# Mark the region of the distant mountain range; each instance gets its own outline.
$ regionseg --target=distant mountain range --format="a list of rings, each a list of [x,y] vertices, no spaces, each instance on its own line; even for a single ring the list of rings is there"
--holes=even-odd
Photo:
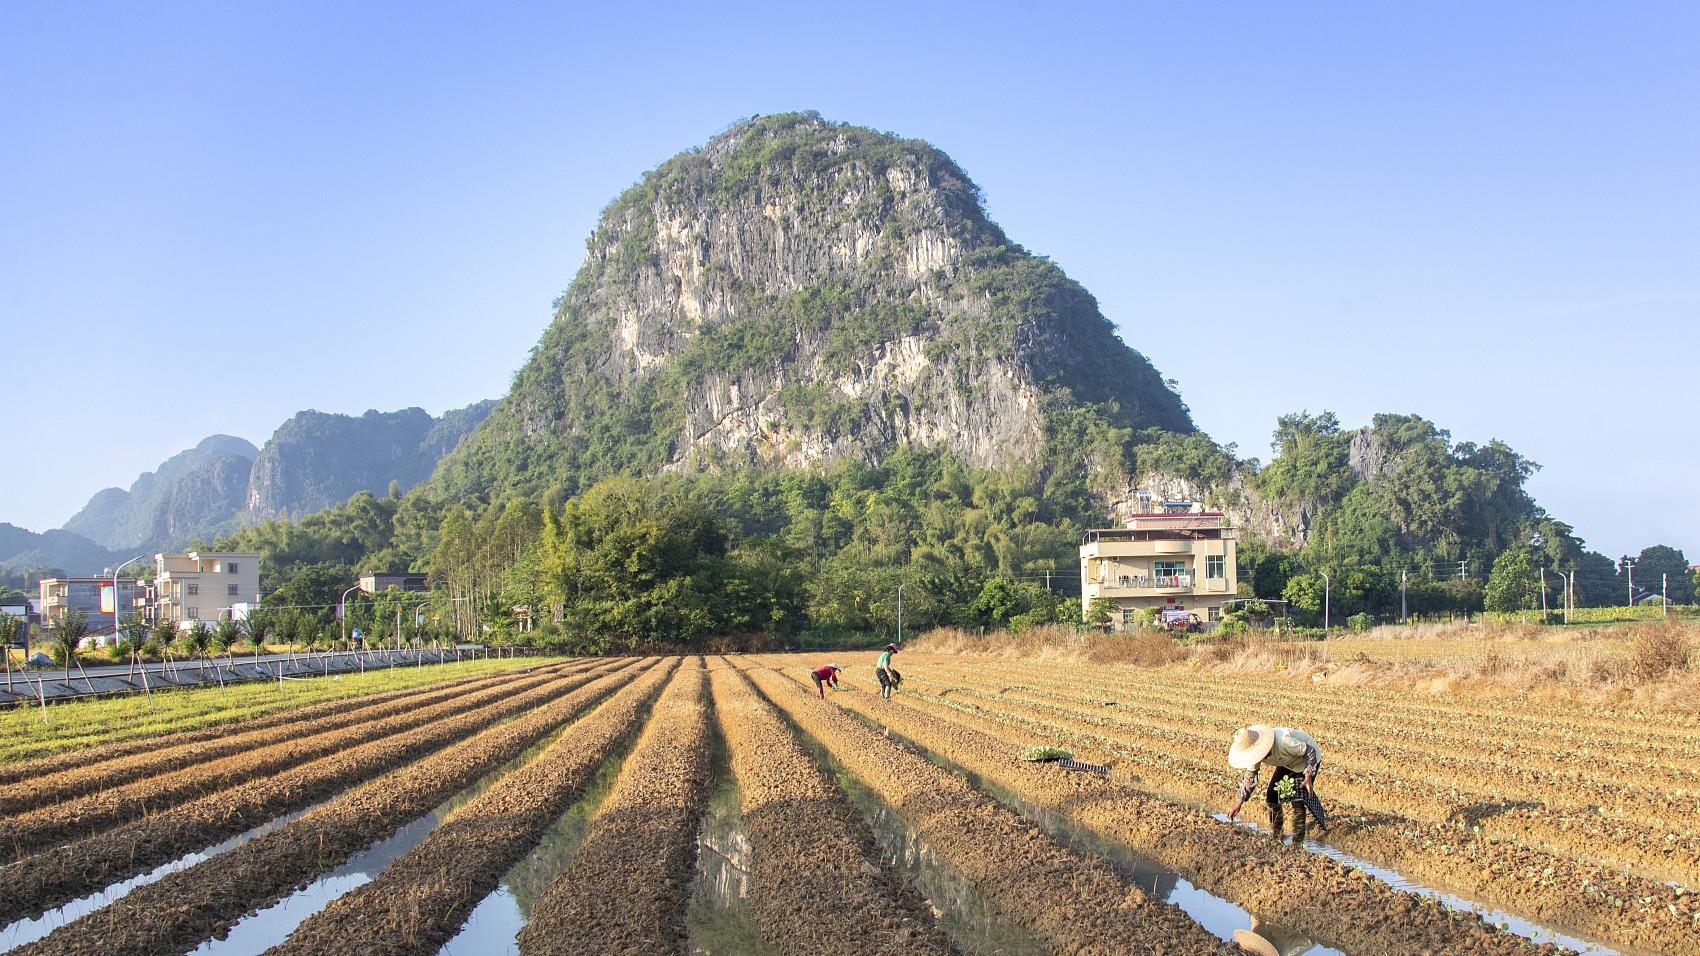
[[[281,425],[261,449],[241,438],[215,434],[137,478],[127,490],[115,487],[101,490],[61,528],[40,534],[0,522],[0,564],[17,569],[52,566],[73,574],[91,573],[138,554],[179,547],[194,541],[207,542],[265,518],[306,515],[341,502],[362,490],[385,495],[393,482],[402,493],[429,477],[438,462],[486,418],[496,402],[485,401],[435,417],[418,408],[353,416],[306,410]]]

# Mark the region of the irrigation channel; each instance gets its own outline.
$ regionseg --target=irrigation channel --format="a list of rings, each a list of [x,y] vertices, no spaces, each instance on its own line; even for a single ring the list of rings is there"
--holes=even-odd
[[[16,954],[543,955],[569,953],[802,954],[1219,954],[1277,951],[1288,955],[1670,953],[1644,936],[1558,932],[1516,903],[1557,899],[1559,881],[1532,880],[1534,896],[1481,899],[1380,848],[1435,838],[1445,823],[1370,813],[1344,803],[1329,839],[1296,844],[1213,814],[1227,787],[1220,763],[1212,704],[1142,703],[1115,672],[910,658],[904,688],[887,702],[860,676],[822,700],[807,676],[812,656],[560,660],[517,672],[301,708],[219,733],[191,732],[34,763],[35,776],[0,768],[0,838],[18,857],[0,871],[0,944]],[[1068,746],[1107,774],[1020,761],[1016,755],[1035,742]],[[1342,738],[1355,720],[1348,702],[1291,700]],[[1353,788],[1404,786],[1362,771],[1350,745],[1336,770]],[[1684,764],[1674,759],[1650,775],[1680,783]],[[1650,760],[1681,741],[1646,738]],[[1684,907],[1693,901],[1682,885],[1659,883]],[[1672,907],[1663,926],[1685,922],[1691,910]]]

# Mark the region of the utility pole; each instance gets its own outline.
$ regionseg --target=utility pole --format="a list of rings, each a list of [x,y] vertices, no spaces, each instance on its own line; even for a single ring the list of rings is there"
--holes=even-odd
[[[1662,574],[1661,592],[1662,608],[1662,616],[1668,619],[1668,572]]]
[[[1402,568],[1401,575],[1401,613],[1400,622],[1402,625],[1407,623],[1407,604],[1406,597],[1408,570]]]
[[[1545,570],[1543,566],[1540,570],[1540,582],[1542,605],[1542,623],[1545,625],[1548,613],[1547,598],[1547,587],[1545,579]]]
[[[1317,572],[1324,578],[1325,582],[1324,634],[1324,640],[1326,640],[1329,628],[1331,580],[1327,572]]]
[[[1627,598],[1629,607],[1633,608],[1634,604],[1633,563],[1626,558],[1625,563],[1628,581],[1628,593]]]

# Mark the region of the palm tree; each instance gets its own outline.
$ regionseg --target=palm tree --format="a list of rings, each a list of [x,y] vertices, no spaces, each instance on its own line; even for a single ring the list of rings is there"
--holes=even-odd
[[[62,654],[65,666],[65,681],[69,683],[69,672],[77,651],[87,633],[87,613],[80,609],[68,609],[52,629],[53,634],[51,644],[56,653]]]

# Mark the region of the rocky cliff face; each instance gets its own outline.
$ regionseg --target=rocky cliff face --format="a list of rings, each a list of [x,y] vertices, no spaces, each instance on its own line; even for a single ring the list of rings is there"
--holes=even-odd
[[[358,417],[309,410],[299,413],[278,429],[257,456],[246,485],[245,510],[255,518],[310,514],[339,503],[361,491],[386,494],[392,480],[403,493],[428,476],[444,453],[458,445],[486,416],[492,403],[487,402],[446,413],[440,421],[417,407],[384,414],[373,409]]]
[[[1190,415],[1147,360],[1121,342],[1091,296],[1048,261],[1021,250],[984,216],[976,188],[952,160],[925,143],[793,114],[748,121],[657,168],[610,206],[588,244],[586,259],[513,389],[479,432],[439,470],[437,481],[447,492],[580,487],[607,474],[728,466],[792,466],[846,459],[873,461],[900,444],[947,449],[977,467],[1005,467],[1041,461],[1058,412],[1084,409],[1114,428],[1192,431]]]
[[[110,562],[110,552],[132,552],[181,547],[195,540],[209,541],[266,517],[309,514],[343,501],[362,490],[384,495],[392,480],[405,492],[430,475],[440,459],[485,420],[495,402],[486,401],[433,418],[417,407],[391,413],[371,411],[360,417],[304,411],[279,428],[262,450],[243,439],[220,435],[211,437],[139,477],[129,489],[102,489],[61,530],[39,535],[15,527],[0,544],[0,563],[21,566],[49,565],[84,574]]]
[[[250,442],[231,436],[216,434],[161,464],[156,471],[142,474],[127,491],[119,488],[103,489],[62,528],[111,549],[133,549],[157,543],[179,544],[185,532],[193,534],[228,521],[243,508],[250,466],[259,451]]]

